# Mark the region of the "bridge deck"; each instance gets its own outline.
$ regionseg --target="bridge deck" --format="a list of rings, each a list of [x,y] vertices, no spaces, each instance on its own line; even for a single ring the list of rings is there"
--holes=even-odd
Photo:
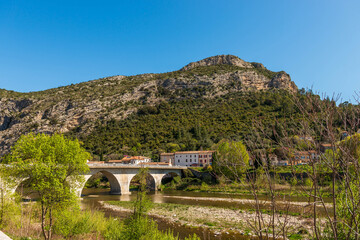
[[[92,169],[106,168],[113,169],[117,169],[121,168],[126,169],[137,169],[141,168],[158,169],[177,169],[181,170],[186,169],[188,168],[184,166],[173,166],[155,165],[148,165],[144,164],[138,165],[122,164],[116,163],[105,163],[101,164],[88,164],[89,168]]]

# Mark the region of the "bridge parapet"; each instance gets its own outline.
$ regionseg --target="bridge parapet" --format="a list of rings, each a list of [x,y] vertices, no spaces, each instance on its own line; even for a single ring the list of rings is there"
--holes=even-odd
[[[158,169],[179,169],[183,170],[188,168],[189,167],[181,166],[173,166],[163,165],[145,164],[132,164],[114,163],[90,163],[92,164],[88,164],[88,165],[90,169],[95,168],[129,168],[133,169],[146,168],[153,169],[151,168]]]

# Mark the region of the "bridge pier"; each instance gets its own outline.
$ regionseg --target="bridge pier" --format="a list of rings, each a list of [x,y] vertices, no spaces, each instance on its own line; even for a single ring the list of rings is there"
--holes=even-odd
[[[121,188],[121,192],[119,194],[123,195],[127,194],[131,194],[130,189],[130,185],[131,179],[137,174],[133,173],[129,173],[131,174],[115,174],[116,178],[117,178]]]
[[[155,189],[156,191],[160,189],[162,178],[167,174],[163,173],[155,173],[150,175],[154,176],[153,177],[155,181]]]

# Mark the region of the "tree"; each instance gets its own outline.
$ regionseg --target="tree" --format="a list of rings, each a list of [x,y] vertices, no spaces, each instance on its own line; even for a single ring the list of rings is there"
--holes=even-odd
[[[249,155],[247,152],[246,148],[241,141],[236,142],[234,141],[231,142],[227,141],[221,141],[218,145],[217,150],[214,157],[214,164],[213,162],[215,172],[219,172],[229,178],[235,180],[242,177],[245,173],[249,165]]]
[[[21,137],[12,148],[10,154],[4,158],[7,165],[7,179],[15,178],[29,181],[30,186],[39,196],[39,202],[41,206],[41,223],[43,236],[46,240],[51,239],[53,222],[53,211],[67,208],[76,201],[75,186],[83,180],[82,173],[89,171],[86,161],[90,158],[90,154],[84,150],[78,140],[70,140],[59,134],[50,135],[30,133]]]

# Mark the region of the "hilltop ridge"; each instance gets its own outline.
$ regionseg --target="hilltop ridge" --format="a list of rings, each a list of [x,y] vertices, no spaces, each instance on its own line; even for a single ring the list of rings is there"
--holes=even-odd
[[[236,56],[232,55],[216,55],[218,56],[214,56],[206,58],[196,62],[192,62],[180,69],[185,71],[188,70],[198,67],[204,66],[223,65],[229,65],[236,66],[244,68],[255,68],[252,64],[245,61]]]

